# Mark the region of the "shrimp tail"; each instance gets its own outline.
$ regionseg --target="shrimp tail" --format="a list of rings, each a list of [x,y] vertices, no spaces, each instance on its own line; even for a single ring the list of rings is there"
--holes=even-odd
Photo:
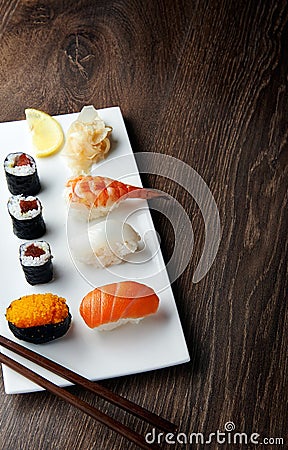
[[[161,191],[155,190],[157,189],[147,188],[142,188],[131,186],[126,186],[128,187],[128,191],[126,195],[121,198],[122,201],[125,198],[136,198],[149,200],[150,199],[162,197],[168,198],[167,194]]]

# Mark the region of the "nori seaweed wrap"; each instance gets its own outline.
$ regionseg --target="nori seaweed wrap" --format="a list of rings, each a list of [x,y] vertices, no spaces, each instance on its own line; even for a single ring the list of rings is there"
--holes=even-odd
[[[41,188],[40,181],[38,176],[36,164],[34,159],[29,155],[25,153],[20,152],[16,153],[11,153],[5,158],[4,163],[4,167],[6,178],[7,183],[9,191],[14,195],[34,195],[38,194]]]
[[[52,257],[50,247],[48,243],[44,241],[36,241],[32,243],[30,242],[22,244],[19,249],[19,257],[21,265],[27,281],[30,285],[44,284],[50,282],[53,278],[53,272]]]
[[[8,326],[16,338],[32,343],[37,344],[41,344],[49,342],[61,337],[66,334],[70,326],[71,320],[71,315],[69,312],[67,316],[62,322],[55,324],[50,324],[39,326],[23,328],[20,328],[14,325],[12,322],[8,322]]]
[[[13,231],[16,236],[21,239],[37,239],[43,236],[46,231],[46,227],[42,215],[42,206],[38,198],[30,196],[26,197],[20,195],[16,196],[11,196],[8,201],[7,207],[12,220],[13,226]]]

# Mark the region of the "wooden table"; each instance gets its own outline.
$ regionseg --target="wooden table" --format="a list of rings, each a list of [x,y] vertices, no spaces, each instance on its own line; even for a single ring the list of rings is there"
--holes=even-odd
[[[191,282],[204,245],[204,224],[199,207],[190,195],[176,183],[162,177],[149,175],[142,177],[145,185],[164,190],[177,199],[191,218],[195,237],[194,252],[188,267],[172,285],[191,358],[190,363],[161,370],[105,381],[104,385],[170,420],[178,422],[181,433],[202,433],[207,441],[210,434],[229,427],[226,422],[234,422],[236,433],[259,433],[259,443],[266,438],[282,438],[287,442],[287,222],[288,138],[287,125],[288,7],[285,1],[135,1],[114,0],[60,1],[13,0],[0,2],[1,26],[0,121],[23,119],[25,107],[33,107],[54,114],[80,111],[84,104],[94,104],[96,108],[120,105],[134,152],[157,152],[176,157],[193,167],[209,187],[217,203],[221,220],[222,237],[218,254],[208,274],[197,284]],[[0,450],[135,449],[134,445],[46,392],[7,396],[1,382],[0,399]],[[160,234],[164,258],[168,261],[173,249],[173,230],[164,216],[154,212],[155,227]],[[151,429],[117,411],[116,416],[144,433]],[[199,444],[196,448],[241,448],[217,442],[214,437],[211,444]],[[96,405],[96,400],[82,389],[71,387],[71,391]],[[103,410],[113,414],[114,408],[100,401]],[[179,443],[172,448],[186,448]],[[267,444],[264,448],[281,448]]]

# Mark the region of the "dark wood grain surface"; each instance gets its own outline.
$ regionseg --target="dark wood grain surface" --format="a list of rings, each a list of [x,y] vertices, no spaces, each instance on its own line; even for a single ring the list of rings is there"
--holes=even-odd
[[[288,7],[286,1],[213,1],[123,1],[107,0],[67,1],[1,0],[0,5],[1,64],[0,77],[0,121],[23,119],[25,107],[33,107],[54,114],[80,111],[84,104],[94,104],[96,108],[117,105],[121,107],[134,151],[158,152],[177,157],[193,167],[207,183],[218,205],[222,228],[222,239],[217,257],[207,276],[195,285],[191,281],[203,248],[204,225],[198,206],[182,188],[168,179],[150,175],[144,177],[145,185],[165,190],[180,202],[192,221],[195,238],[194,252],[188,268],[172,285],[192,361],[184,365],[103,382],[109,388],[179,424],[179,431],[187,434],[196,432],[208,435],[232,420],[238,432],[259,433],[260,439],[281,437],[288,445],[287,426],[287,343],[287,236],[288,210],[287,205],[288,163]],[[46,392],[7,396],[1,382],[0,395],[0,450],[89,450],[134,449],[135,446]],[[74,386],[71,391],[108,411],[145,434],[150,428]],[[173,249],[173,230],[164,216],[154,213],[155,226],[160,234],[164,256],[167,261]],[[258,448],[253,445],[217,444],[215,439],[212,444],[198,444],[192,448]],[[165,448],[188,448],[179,443]],[[286,448],[269,444],[259,448]]]

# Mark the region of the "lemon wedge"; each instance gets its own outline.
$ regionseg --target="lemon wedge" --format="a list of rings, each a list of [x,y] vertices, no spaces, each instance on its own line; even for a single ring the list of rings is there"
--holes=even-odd
[[[35,149],[35,153],[36,157],[46,157],[51,155],[59,151],[62,146],[64,142],[64,134],[61,126],[59,122],[48,114],[42,111],[34,109],[29,108],[25,109],[25,113],[27,122],[32,135],[32,139],[33,145]]]

